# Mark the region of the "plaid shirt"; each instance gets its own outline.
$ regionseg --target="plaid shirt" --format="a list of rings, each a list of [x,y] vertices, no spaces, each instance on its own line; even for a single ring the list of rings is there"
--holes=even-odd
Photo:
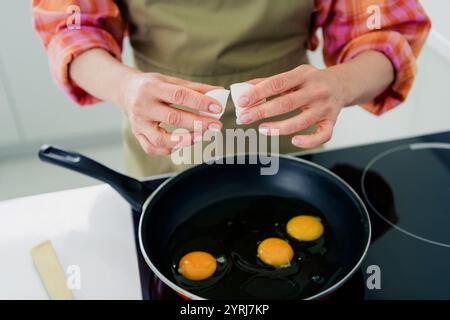
[[[418,0],[315,0],[311,38],[309,39],[308,48],[312,50],[317,49],[319,42],[316,31],[322,27],[324,42],[323,57],[328,66],[348,61],[363,51],[376,50],[385,54],[390,60],[395,70],[395,80],[385,92],[362,107],[377,115],[393,108],[404,100],[411,88],[416,72],[416,59],[428,35],[431,23]],[[76,85],[69,77],[68,66],[73,59],[87,50],[94,48],[103,48],[120,60],[123,40],[127,30],[127,24],[124,20],[119,9],[113,0],[32,0],[33,25],[41,38],[48,53],[52,76],[60,87],[75,101],[82,106],[100,101]],[[65,11],[71,5],[77,5],[81,10],[81,28],[69,30],[66,23],[71,14]],[[368,9],[373,4],[379,8],[381,15],[380,28],[368,28],[368,20],[372,14]]]

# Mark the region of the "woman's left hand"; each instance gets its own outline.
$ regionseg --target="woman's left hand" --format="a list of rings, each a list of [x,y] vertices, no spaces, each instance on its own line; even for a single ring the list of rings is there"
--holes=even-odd
[[[286,120],[262,123],[259,127],[259,131],[263,134],[272,135],[290,135],[310,127],[316,123],[317,129],[315,133],[307,135],[295,135],[292,139],[292,144],[300,148],[311,148],[316,147],[330,140],[336,120],[342,108],[347,105],[345,85],[333,69],[320,70],[310,65],[302,65],[292,70],[268,78],[252,80],[248,82],[256,85],[241,97],[238,103],[246,110],[241,113],[240,118],[243,124],[250,124],[260,120],[284,114],[298,109],[300,113]],[[263,100],[275,96],[279,96],[261,104],[257,103]]]

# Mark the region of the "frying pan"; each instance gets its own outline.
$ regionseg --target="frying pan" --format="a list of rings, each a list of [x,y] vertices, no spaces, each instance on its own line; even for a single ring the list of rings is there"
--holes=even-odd
[[[323,212],[328,226],[335,234],[328,250],[338,258],[343,269],[338,278],[325,289],[307,298],[314,299],[326,297],[348,280],[359,267],[368,250],[371,234],[371,227],[368,212],[360,198],[347,183],[333,173],[318,165],[304,160],[288,156],[279,155],[279,172],[274,175],[261,175],[262,163],[251,164],[249,155],[235,155],[233,159],[224,158],[222,164],[203,164],[195,166],[168,179],[155,190],[148,189],[142,182],[114,171],[78,153],[65,150],[55,146],[43,145],[38,153],[41,160],[67,168],[100,180],[109,184],[124,197],[135,210],[141,213],[138,232],[140,250],[146,262],[156,276],[176,292],[189,299],[205,299],[177,285],[173,280],[173,275],[167,271],[167,250],[171,236],[177,227],[207,205],[215,201],[246,196],[263,195],[296,198],[309,203]]]

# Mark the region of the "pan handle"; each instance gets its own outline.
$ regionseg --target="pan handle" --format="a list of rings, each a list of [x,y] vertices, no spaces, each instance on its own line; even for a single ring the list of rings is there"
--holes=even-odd
[[[97,162],[76,152],[68,151],[56,146],[50,145],[42,145],[39,151],[39,157],[42,161],[57,165],[78,172],[107,183],[120,193],[133,208],[139,212],[141,211],[144,203],[153,190],[150,189],[141,182],[135,179],[112,170]]]

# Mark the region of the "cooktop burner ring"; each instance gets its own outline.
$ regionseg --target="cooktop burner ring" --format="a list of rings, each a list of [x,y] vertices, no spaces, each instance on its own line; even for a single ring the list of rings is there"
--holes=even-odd
[[[366,166],[363,171],[361,179],[361,189],[363,197],[367,204],[376,214],[379,217],[393,228],[409,236],[418,240],[426,242],[430,244],[435,245],[442,247],[450,248],[450,243],[440,242],[442,241],[436,241],[423,236],[420,236],[403,228],[396,224],[390,221],[382,214],[378,210],[372,202],[367,194],[367,191],[365,186],[366,178],[367,174],[372,167],[380,160],[394,153],[405,150],[439,149],[444,150],[450,150],[450,143],[414,143],[412,144],[402,145],[387,150],[379,154],[373,158]]]

